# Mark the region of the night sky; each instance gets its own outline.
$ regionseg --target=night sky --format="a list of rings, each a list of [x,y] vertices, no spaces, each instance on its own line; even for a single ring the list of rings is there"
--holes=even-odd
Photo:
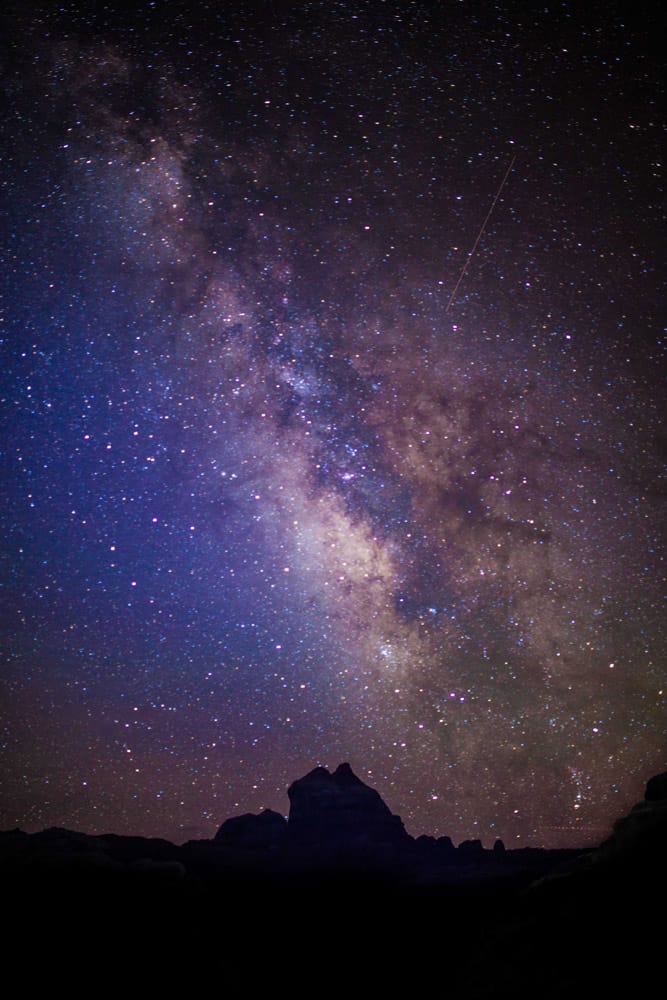
[[[212,835],[227,816],[268,807],[287,813],[286,785],[314,767],[348,761],[403,819],[409,832],[551,847],[599,842],[667,760],[667,686],[663,611],[661,461],[664,457],[664,204],[662,192],[658,4],[418,2],[195,3],[64,3],[7,3],[0,27],[4,113],[0,133],[1,179],[2,617],[0,829],[50,826],[185,839]]]

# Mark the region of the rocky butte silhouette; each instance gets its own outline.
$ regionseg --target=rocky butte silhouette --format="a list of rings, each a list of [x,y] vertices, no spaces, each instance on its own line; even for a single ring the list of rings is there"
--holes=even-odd
[[[291,843],[307,846],[337,845],[355,847],[390,845],[399,848],[406,845],[409,839],[400,817],[393,815],[377,791],[363,783],[353,772],[348,763],[341,763],[332,774],[325,767],[317,767],[288,788],[290,807],[287,829]]]
[[[300,865],[325,870],[332,866],[351,866],[368,871],[399,864],[402,854],[406,853],[414,841],[406,832],[400,817],[393,815],[377,791],[362,782],[347,763],[342,763],[332,774],[325,767],[318,767],[290,785],[288,792],[290,807],[288,820],[271,810],[231,818],[223,823],[215,836],[215,844],[232,851],[255,854],[255,861],[274,862],[277,871],[279,865],[296,873]]]
[[[332,772],[319,766],[289,786],[289,818],[270,810],[226,819],[213,839],[177,845],[159,839],[85,834],[54,828],[30,835],[18,830],[0,833],[0,873],[7,926],[5,954],[11,957],[28,947],[59,962],[75,953],[108,965],[111,952],[121,967],[129,960],[156,984],[155,955],[175,973],[166,977],[165,987],[174,988],[180,969],[183,985],[191,990],[193,969],[216,976],[231,990],[252,994],[271,987],[278,969],[290,968],[290,994],[308,996],[321,990],[433,992],[433,970],[439,970],[443,996],[534,998],[615,994],[622,983],[634,991],[659,965],[661,922],[655,915],[667,888],[667,772],[649,780],[644,799],[615,824],[611,837],[595,851],[506,850],[500,841],[487,851],[477,840],[454,846],[449,838],[411,837],[378,794],[343,763]]]

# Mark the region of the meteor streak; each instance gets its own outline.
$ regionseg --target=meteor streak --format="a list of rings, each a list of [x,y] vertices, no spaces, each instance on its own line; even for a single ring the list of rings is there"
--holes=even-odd
[[[507,181],[516,159],[516,155],[514,155],[508,167],[478,234],[471,250],[461,271],[445,310],[445,315],[447,314],[457,294],[459,288],[477,248],[481,238],[487,226],[502,191]]]

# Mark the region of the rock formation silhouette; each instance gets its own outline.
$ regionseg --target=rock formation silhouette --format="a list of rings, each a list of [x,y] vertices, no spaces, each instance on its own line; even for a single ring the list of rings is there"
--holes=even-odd
[[[412,840],[406,832],[400,817],[392,814],[377,791],[362,782],[354,773],[348,763],[341,763],[332,774],[325,767],[317,767],[289,787],[290,812],[286,830],[292,846],[356,848],[391,846],[404,847]]]
[[[289,787],[289,819],[271,810],[226,819],[213,839],[174,845],[164,840],[110,835],[95,836],[54,828],[30,835],[17,830],[0,833],[0,863],[5,906],[16,941],[5,931],[6,954],[24,952],[26,936],[37,954],[50,946],[55,963],[61,955],[98,955],[100,969],[108,962],[110,943],[118,956],[134,941],[153,981],[156,956],[185,956],[188,983],[194,964],[210,962],[209,975],[220,975],[222,953],[227,985],[235,992],[248,992],[249,983],[271,987],[276,971],[287,965],[292,996],[312,995],[314,976],[322,977],[323,942],[344,939],[349,954],[360,947],[371,959],[354,970],[354,984],[368,990],[421,994],[433,989],[432,968],[446,968],[446,996],[523,1000],[587,995],[614,996],[623,981],[630,995],[637,995],[643,971],[651,975],[659,962],[662,928],[653,915],[667,888],[667,773],[651,778],[643,800],[615,824],[612,836],[597,850],[563,851],[503,848],[499,841],[488,851],[475,839],[454,847],[449,838],[411,837],[378,794],[343,764],[333,772],[317,767]],[[349,961],[326,963],[327,983],[337,991],[349,990]]]
[[[226,820],[216,833],[215,842],[222,846],[232,848],[243,848],[251,850],[271,850],[280,846],[284,840],[287,822],[283,816],[273,810],[267,809],[258,814],[248,813]]]

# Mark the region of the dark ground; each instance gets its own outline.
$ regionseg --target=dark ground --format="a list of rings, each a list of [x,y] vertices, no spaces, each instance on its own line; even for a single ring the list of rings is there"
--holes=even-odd
[[[578,859],[555,852],[508,852],[500,859],[486,856],[475,864],[453,863],[446,874],[427,879],[386,867],[371,873],[362,865],[317,866],[260,864],[222,854],[215,863],[213,842],[178,847],[139,838],[91,838],[62,831],[2,834],[0,845],[6,926],[6,974],[16,971],[25,987],[47,984],[55,990],[211,989],[217,994],[253,996],[284,988],[291,995],[382,993],[452,997],[537,997],[615,996],[622,989],[642,994],[662,965],[657,945],[664,936],[665,828],[664,821],[625,844],[619,841]]]

